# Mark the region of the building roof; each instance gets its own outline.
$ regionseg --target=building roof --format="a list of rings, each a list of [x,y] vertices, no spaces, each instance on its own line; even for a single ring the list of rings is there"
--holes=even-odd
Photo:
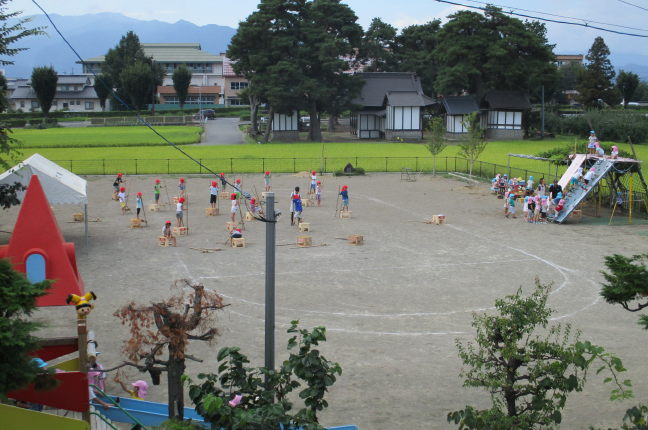
[[[359,73],[355,74],[366,81],[359,98],[354,99],[352,103],[368,107],[382,107],[388,91],[396,92],[399,91],[414,92],[423,94],[421,86],[420,79],[413,73],[374,72],[376,73]]]
[[[475,98],[471,96],[448,96],[443,98],[442,103],[442,109],[449,115],[466,115],[475,112],[480,112],[479,107]]]
[[[202,51],[200,44],[196,43],[141,43],[146,56],[152,57],[155,61],[171,63],[218,63],[222,62],[222,56],[216,55]],[[105,61],[105,55],[95,57],[83,60],[84,63],[101,63]],[[76,61],[80,64],[82,62]]]
[[[61,99],[99,99],[93,86],[86,86],[80,91],[57,91],[54,100]],[[13,99],[31,99],[36,100],[37,98],[31,87],[23,86],[16,88],[10,98]]]
[[[480,107],[487,110],[531,110],[532,106],[526,94],[522,91],[508,90],[491,90],[484,94]]]
[[[435,103],[434,100],[416,91],[387,91],[385,96],[390,106],[419,106],[421,107],[431,105]]]
[[[234,61],[233,61],[227,57],[222,53],[221,52],[221,56],[223,63],[223,76],[226,77],[237,77],[237,76],[233,69],[232,64],[236,62]]]
[[[570,55],[556,55],[556,60],[580,60],[582,61],[584,57],[583,54],[577,54],[573,55],[569,54]]]
[[[86,75],[58,75],[58,84],[67,85],[71,84],[82,85],[91,85],[89,77]],[[28,84],[31,85],[31,83]]]

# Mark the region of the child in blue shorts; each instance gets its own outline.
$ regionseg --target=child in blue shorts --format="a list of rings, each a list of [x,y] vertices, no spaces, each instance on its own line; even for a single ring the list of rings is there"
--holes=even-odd
[[[348,196],[348,186],[344,185],[346,186],[343,186],[340,193],[339,193],[342,197],[342,211],[347,212],[349,211],[348,204],[349,197]]]

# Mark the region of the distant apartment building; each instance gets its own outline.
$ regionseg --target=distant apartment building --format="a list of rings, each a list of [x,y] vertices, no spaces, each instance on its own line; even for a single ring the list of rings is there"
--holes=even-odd
[[[56,94],[51,107],[51,111],[66,109],[70,111],[79,112],[100,111],[102,110],[96,93],[91,81],[87,75],[58,75],[58,81]],[[31,80],[19,79],[8,83],[12,87],[9,99],[11,107],[16,110],[21,109],[26,112],[31,110],[40,112],[41,108],[39,102],[34,92],[31,87]],[[106,104],[106,109],[109,110],[109,102],[107,99]]]
[[[560,67],[566,64],[573,63],[578,63],[582,65],[583,65],[583,62],[584,56],[581,54],[577,55],[556,55],[556,59],[555,64],[559,67]]]
[[[239,91],[247,88],[249,84],[248,80],[243,77],[236,74],[233,69],[232,65],[233,61],[226,57],[224,53],[220,53],[223,60],[224,98],[224,103],[226,107],[239,106],[245,106],[249,105],[249,101],[247,99],[243,99],[238,96]]]

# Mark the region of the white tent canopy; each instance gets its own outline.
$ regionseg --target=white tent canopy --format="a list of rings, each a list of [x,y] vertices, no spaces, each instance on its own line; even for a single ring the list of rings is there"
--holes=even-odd
[[[20,164],[0,175],[0,184],[4,184],[13,185],[16,181],[28,187],[32,175],[37,175],[40,181],[46,196],[50,204],[85,204],[86,251],[88,243],[88,231],[87,208],[88,201],[87,194],[87,181],[84,179],[61,167],[38,154],[34,154]],[[26,191],[21,191],[17,193],[18,197],[22,202]]]

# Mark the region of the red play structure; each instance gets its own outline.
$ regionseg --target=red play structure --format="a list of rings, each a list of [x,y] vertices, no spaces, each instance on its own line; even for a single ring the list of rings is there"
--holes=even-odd
[[[8,245],[0,247],[0,257],[9,259],[17,271],[25,273],[32,282],[36,282],[46,279],[56,280],[49,294],[42,297],[38,300],[38,307],[53,306],[66,306],[65,300],[69,294],[84,295],[84,284],[77,269],[74,244],[65,242],[63,235],[50,207],[49,203],[37,175],[33,175],[28,186],[11,239]]]

